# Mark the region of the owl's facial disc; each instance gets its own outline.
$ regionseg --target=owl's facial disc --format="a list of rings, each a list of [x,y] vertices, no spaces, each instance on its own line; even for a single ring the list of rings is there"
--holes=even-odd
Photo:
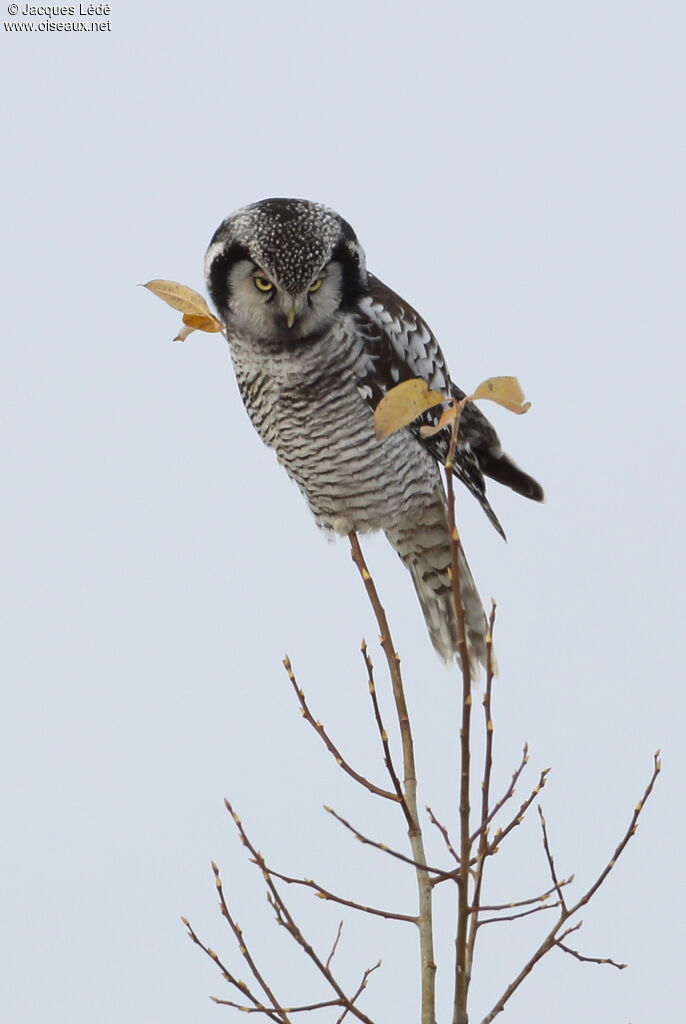
[[[250,259],[239,259],[229,267],[227,286],[227,312],[236,329],[248,330],[259,335],[261,340],[278,342],[280,338],[287,342],[305,338],[326,328],[332,321],[340,306],[342,287],[342,267],[336,260],[317,270],[309,279],[305,287],[294,292],[282,287],[272,269],[259,266]]]
[[[271,301],[277,293],[279,297],[279,306],[285,317],[287,327],[291,328],[297,316],[298,312],[295,300],[287,293],[277,288],[272,280],[264,272],[260,270],[253,273],[253,281],[256,288],[265,298],[265,301]]]
[[[227,218],[215,232],[206,255],[206,273],[210,294],[227,327],[237,334],[243,332],[255,341],[276,345],[316,336],[329,328],[336,318],[354,307],[367,285],[364,254],[350,225],[336,213],[323,205],[295,199],[268,199],[243,208]]]

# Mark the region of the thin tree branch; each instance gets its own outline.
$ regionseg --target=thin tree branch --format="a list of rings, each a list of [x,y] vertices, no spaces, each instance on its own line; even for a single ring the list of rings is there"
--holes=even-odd
[[[289,657],[286,655],[283,660],[284,667],[299,702],[302,715],[315,731],[341,768],[356,781],[366,789],[379,796],[389,800],[398,801],[403,799],[396,794],[379,787],[354,770],[343,757],[338,749],[328,735],[322,723],[316,720],[310,711],[304,692],[299,686],[296,680]]]
[[[642,796],[635,808],[629,825],[608,863],[585,893],[572,906],[562,907],[557,921],[524,965],[514,980],[507,987],[491,1010],[483,1019],[481,1024],[490,1024],[503,1010],[508,1001],[544,955],[564,940],[566,936],[580,927],[582,922],[578,922],[560,934],[560,930],[569,919],[587,904],[603,883],[635,833],[638,820],[647,800],[650,796],[661,769],[659,750],[654,756],[653,772]],[[590,962],[596,962],[592,957]]]
[[[431,807],[427,806],[426,810],[429,816],[430,821],[438,830],[442,836],[445,844],[448,851],[459,866],[459,857],[454,848],[451,841],[446,827],[436,819]]]
[[[338,927],[336,935],[330,952],[325,964],[328,970],[329,969],[335,955],[342,934],[343,926],[343,921],[340,921]]]
[[[275,1011],[279,1012],[281,1004],[273,994],[257,967],[245,943],[242,930],[230,913],[224,894],[219,869],[214,861],[211,865],[215,880],[215,884],[219,899],[222,916],[227,920],[234,934],[239,948],[256,980],[264,992]]]
[[[488,842],[488,825],[490,810],[490,787],[493,759],[493,745],[494,731],[492,715],[492,690],[494,673],[493,654],[493,636],[496,612],[496,603],[492,599],[486,641],[486,684],[483,702],[485,722],[485,736],[484,767],[482,781],[481,818],[475,876],[473,902],[475,911],[472,915],[468,930],[466,959],[471,968],[479,923],[479,909]],[[472,841],[470,836],[470,849]]]
[[[542,789],[545,786],[550,769],[543,769],[541,773],[537,784],[526,799],[521,805],[515,817],[502,829],[496,830],[493,840],[488,844],[484,852],[484,856],[489,856],[495,852],[502,842],[513,829],[520,825],[526,812]]]
[[[566,945],[561,941],[557,941],[556,946],[573,957],[582,962],[589,963],[593,963],[601,965],[610,965],[620,970],[625,969],[628,965],[623,963],[619,963],[609,958],[598,958],[586,956],[571,948]]]
[[[261,1013],[269,1016],[270,1012],[267,1008],[260,1006],[249,1007],[232,1001],[214,996],[210,996],[210,1000],[217,1005],[222,1005],[237,1009],[245,1013]],[[304,1012],[309,1012],[336,1006],[337,1007],[342,1005],[340,999],[335,999],[303,1006],[291,1007],[285,1008],[285,1012],[291,1015]]]
[[[549,844],[545,819],[540,803],[537,808],[542,832],[543,845],[555,891],[556,891],[561,905],[566,912],[567,908],[561,886],[557,877],[554,860]]]
[[[421,974],[421,1024],[435,1024],[435,979],[436,967],[434,959],[432,913],[432,890],[429,876],[425,867],[426,858],[417,805],[417,783],[412,734],[400,668],[400,659],[392,639],[385,611],[379,599],[374,582],[365,562],[356,532],[350,532],[349,539],[352,559],[360,574],[375,615],[381,637],[381,644],[388,666],[400,732],[403,761],[403,791],[407,810],[409,811],[408,834],[415,864],[418,893],[418,920]]]
[[[477,930],[483,926],[488,924],[514,921],[537,913],[543,911],[553,909],[559,906],[559,899],[554,902],[546,904],[513,914],[476,920],[476,928]]]
[[[298,878],[285,875],[264,864],[263,869],[267,874],[280,880],[289,885],[295,885],[313,889],[318,897],[374,916],[379,916],[391,920],[397,920],[417,924],[416,916],[407,915],[386,911],[363,905],[357,902],[340,897],[326,889],[311,879]]]
[[[272,1008],[266,1008],[250,989],[246,983],[236,978],[223,963],[216,952],[201,941],[186,918],[182,917],[181,919],[187,930],[189,937],[219,968],[225,980],[245,995],[253,1004],[257,1008],[277,1023],[288,1024],[288,1018],[285,1011],[278,1004],[261,979],[242,940],[240,929],[236,930],[235,922],[231,925],[238,942],[239,949],[248,963],[251,971],[272,1004]]]
[[[561,941],[569,935],[576,931],[580,930],[583,925],[583,920],[581,920],[569,927],[559,936],[557,937],[557,941]]]
[[[398,800],[401,804],[409,829],[413,828],[413,818],[409,808],[399,779],[394,766],[387,734],[382,719],[375,686],[373,664],[368,653],[366,642],[362,640],[361,651],[368,675],[368,682],[370,697],[372,701],[375,719],[381,740],[384,756],[384,761]]]
[[[409,805],[408,788],[411,794],[416,794],[416,773],[413,742],[411,729],[400,669],[400,658],[393,643],[384,608],[381,604],[374,582],[368,569],[356,533],[352,532],[348,535],[352,559],[360,574],[377,621],[380,633],[380,643],[387,661],[398,718],[400,730],[405,774],[405,796]],[[418,817],[415,807],[413,814],[411,807],[412,819],[412,831],[419,830]]]
[[[340,1005],[344,1007],[364,1024],[373,1024],[370,1018],[356,1007],[351,999],[347,996],[330,969],[321,959],[311,945],[305,938],[300,930],[267,869],[264,858],[254,846],[248,836],[240,819],[233,809],[229,801],[225,799],[225,805],[231,816],[243,844],[249,851],[255,864],[261,871],[268,893],[268,899],[275,912],[277,921],[285,928],[323,976],[334,991],[340,1001]]]
[[[471,835],[470,839],[472,844],[488,826],[490,824],[506,802],[510,800],[514,794],[517,783],[524,769],[528,763],[528,744],[525,743],[523,748],[522,759],[512,775],[510,784],[506,792],[496,803],[490,811],[485,821],[481,823],[478,829]]]
[[[635,807],[630,823],[624,835],[615,850],[609,862],[593,884],[569,911],[569,917],[588,903],[615,865],[631,838],[636,832],[638,820],[647,800],[650,796],[661,769],[660,750],[654,754],[654,765],[652,775],[641,798]]]
[[[468,959],[469,893],[470,827],[470,742],[472,697],[471,692],[471,669],[467,641],[464,611],[459,573],[459,535],[456,527],[452,468],[460,415],[453,422],[451,446],[445,468],[447,495],[447,507],[448,523],[451,541],[451,559],[450,576],[457,626],[458,644],[462,674],[462,714],[460,734],[460,794],[459,798],[460,866],[457,875],[458,897],[458,915],[456,941],[455,981],[453,1024],[468,1024],[467,999],[471,969]]]
[[[430,865],[418,862],[386,845],[371,839],[360,832],[345,819],[330,807],[326,806],[323,809],[354,835],[356,839],[364,845],[368,845],[397,859],[423,872],[433,873],[442,876],[446,876],[446,872],[442,869],[437,868]]]
[[[355,1002],[367,985],[369,976],[382,965],[380,959],[374,966],[366,969],[357,990],[352,996],[351,1003]],[[351,1008],[346,1007],[341,1015],[337,1019],[336,1024],[340,1024]]]
[[[211,865],[216,885],[222,915],[229,924],[237,942],[239,950],[245,959],[253,975],[276,1012],[280,1012],[281,1004],[273,994],[257,967],[244,940],[242,929],[234,919],[229,910],[224,894],[219,869],[214,861]]]
[[[555,892],[557,888],[553,887],[536,897],[509,903],[497,905],[475,905],[469,908],[471,913],[479,912],[494,912],[508,910],[520,907],[528,906],[546,900]],[[560,886],[570,885],[573,880],[574,876],[570,876],[560,882]]]

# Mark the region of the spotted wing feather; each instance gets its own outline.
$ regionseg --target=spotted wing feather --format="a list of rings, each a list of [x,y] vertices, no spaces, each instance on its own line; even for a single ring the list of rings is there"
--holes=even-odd
[[[452,384],[443,354],[433,333],[420,315],[386,285],[369,274],[369,294],[360,301],[357,326],[368,342],[356,369],[359,392],[373,408],[392,387],[405,380],[420,378],[426,381],[430,389],[463,398],[465,393]],[[497,464],[502,450],[495,430],[487,419],[472,403],[468,403],[462,415],[455,458],[454,473],[475,497],[494,526],[504,538],[504,532],[486,496],[484,473]],[[440,464],[445,462],[450,441],[450,428],[445,429],[426,439],[420,433],[422,425],[435,426],[445,406],[437,406],[426,411],[408,427]],[[504,456],[511,468],[527,478]]]

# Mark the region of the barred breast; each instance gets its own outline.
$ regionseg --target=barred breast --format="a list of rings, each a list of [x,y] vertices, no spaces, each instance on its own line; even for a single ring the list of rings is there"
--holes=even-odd
[[[246,410],[262,440],[276,451],[277,458],[302,491],[318,524],[339,534],[383,530],[411,574],[433,645],[446,662],[457,654],[457,632],[449,578],[450,548],[445,499],[439,468],[432,456],[406,428],[381,441],[375,438],[373,413],[356,388],[355,367],[363,353],[363,339],[340,324],[316,340],[286,347],[228,336],[236,373]],[[471,660],[484,663],[486,624],[481,602],[462,551],[461,572]]]
[[[357,391],[354,368],[364,345],[357,335],[342,328],[329,332],[319,340],[288,349],[250,344],[247,351],[241,339],[231,339],[235,368],[244,403],[256,430],[301,489],[319,525],[343,533],[390,529],[402,522],[414,506],[434,501],[442,489],[436,462],[403,430],[381,443],[375,438],[372,412]]]

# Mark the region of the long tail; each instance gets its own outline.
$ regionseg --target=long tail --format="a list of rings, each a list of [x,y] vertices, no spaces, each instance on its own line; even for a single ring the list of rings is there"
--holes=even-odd
[[[457,628],[451,584],[448,572],[451,560],[450,542],[445,510],[442,504],[437,503],[425,509],[421,522],[406,521],[397,529],[386,532],[386,536],[411,574],[433,646],[444,661],[449,664],[456,656],[459,662]],[[482,603],[461,545],[458,552],[458,565],[466,627],[468,655],[473,678],[477,678],[479,665],[486,667],[487,660],[486,641],[488,626]]]

